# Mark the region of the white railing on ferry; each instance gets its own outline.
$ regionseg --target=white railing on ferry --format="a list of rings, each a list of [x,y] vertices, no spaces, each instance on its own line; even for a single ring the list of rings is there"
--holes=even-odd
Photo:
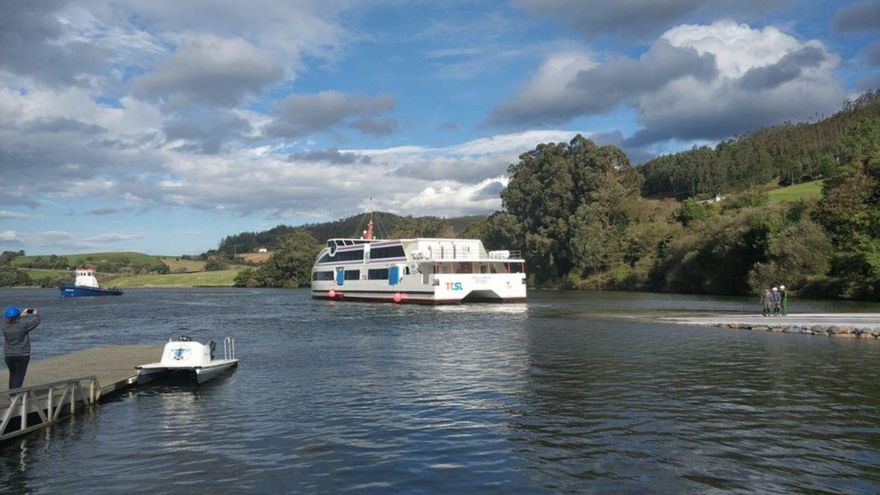
[[[411,254],[413,261],[443,261],[447,260],[460,261],[479,261],[482,259],[496,260],[521,259],[520,251],[514,250],[489,251],[488,253],[483,252],[479,254],[470,252],[453,252],[445,250],[438,252],[428,252],[416,251]]]
[[[497,259],[501,260],[512,259],[521,259],[521,252],[518,250],[494,250],[488,252],[488,257],[491,259]]]

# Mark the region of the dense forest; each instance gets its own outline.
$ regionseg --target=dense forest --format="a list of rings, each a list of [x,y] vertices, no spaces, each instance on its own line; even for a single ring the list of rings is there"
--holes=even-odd
[[[697,196],[705,197],[739,191],[777,179],[783,185],[830,177],[839,163],[839,146],[846,132],[857,122],[866,118],[880,118],[880,91],[874,89],[851,102],[847,102],[842,110],[829,118],[813,123],[791,123],[759,130],[735,139],[719,143],[715,148],[701,147],[678,153],[662,156],[649,161],[639,168],[645,178],[641,193],[647,197],[676,197],[680,199]]]
[[[505,246],[525,251],[532,285],[719,294],[748,294],[782,283],[802,294],[880,301],[880,117],[864,117],[845,129],[833,154],[836,165],[828,170],[820,199],[771,204],[761,188],[747,189],[716,202],[690,198],[682,202],[641,197],[645,179],[620,150],[612,146],[599,146],[580,136],[568,143],[543,144],[520,156],[519,162],[509,167],[510,183],[501,196],[505,210],[489,217],[485,223],[473,226],[468,233],[481,236],[490,248]]]

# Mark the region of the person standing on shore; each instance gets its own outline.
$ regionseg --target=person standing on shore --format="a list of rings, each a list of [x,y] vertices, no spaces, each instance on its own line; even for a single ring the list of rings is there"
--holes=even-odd
[[[779,316],[780,310],[780,297],[778,287],[772,287],[771,298],[772,312],[773,316]]]
[[[29,333],[40,324],[41,320],[38,310],[30,309],[21,310],[15,306],[8,306],[5,311],[5,321],[3,327],[5,343],[4,351],[6,364],[9,370],[9,389],[20,388],[23,384],[30,358],[30,342]]]
[[[763,307],[762,312],[762,316],[766,317],[770,316],[771,300],[771,295],[769,289],[765,289],[762,294],[759,300]]]
[[[781,315],[786,317],[787,313],[787,293],[786,289],[784,285],[779,285],[780,293],[780,301]]]

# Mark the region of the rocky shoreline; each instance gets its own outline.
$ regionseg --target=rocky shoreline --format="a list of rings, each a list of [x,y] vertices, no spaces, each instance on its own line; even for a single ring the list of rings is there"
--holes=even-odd
[[[675,323],[708,326],[742,330],[811,335],[820,335],[838,337],[862,339],[880,339],[880,314],[873,313],[855,314],[804,314],[765,318],[752,316],[734,315],[698,316],[665,317],[660,320]]]
[[[828,326],[824,325],[813,325],[809,327],[784,325],[785,326],[769,325],[758,325],[742,324],[734,322],[725,324],[717,324],[713,326],[742,330],[765,331],[783,333],[789,333],[813,335],[822,335],[859,338],[880,338],[880,329],[866,329],[835,325]]]

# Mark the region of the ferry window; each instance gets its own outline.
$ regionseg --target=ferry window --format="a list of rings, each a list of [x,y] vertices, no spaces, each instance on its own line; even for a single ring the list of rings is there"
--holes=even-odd
[[[331,271],[318,271],[313,273],[313,280],[318,281],[329,281],[334,279],[334,273]]]
[[[363,249],[357,249],[359,250],[345,251],[337,251],[334,257],[328,253],[321,257],[319,263],[341,262],[346,261],[363,261]]]
[[[405,273],[406,275],[410,275],[410,269],[409,267],[405,267]]]
[[[523,263],[510,263],[510,273],[524,273],[524,267]]]
[[[344,279],[348,281],[355,280],[359,280],[360,278],[360,270],[346,270],[344,273]]]
[[[386,268],[382,269],[368,269],[368,279],[373,280],[387,280],[389,275],[389,270]]]
[[[338,252],[336,257],[337,261],[363,261],[363,249],[349,251]]]
[[[403,247],[399,245],[385,247],[373,248],[372,247],[370,256],[372,260],[373,259],[392,258],[405,257],[405,253]]]

